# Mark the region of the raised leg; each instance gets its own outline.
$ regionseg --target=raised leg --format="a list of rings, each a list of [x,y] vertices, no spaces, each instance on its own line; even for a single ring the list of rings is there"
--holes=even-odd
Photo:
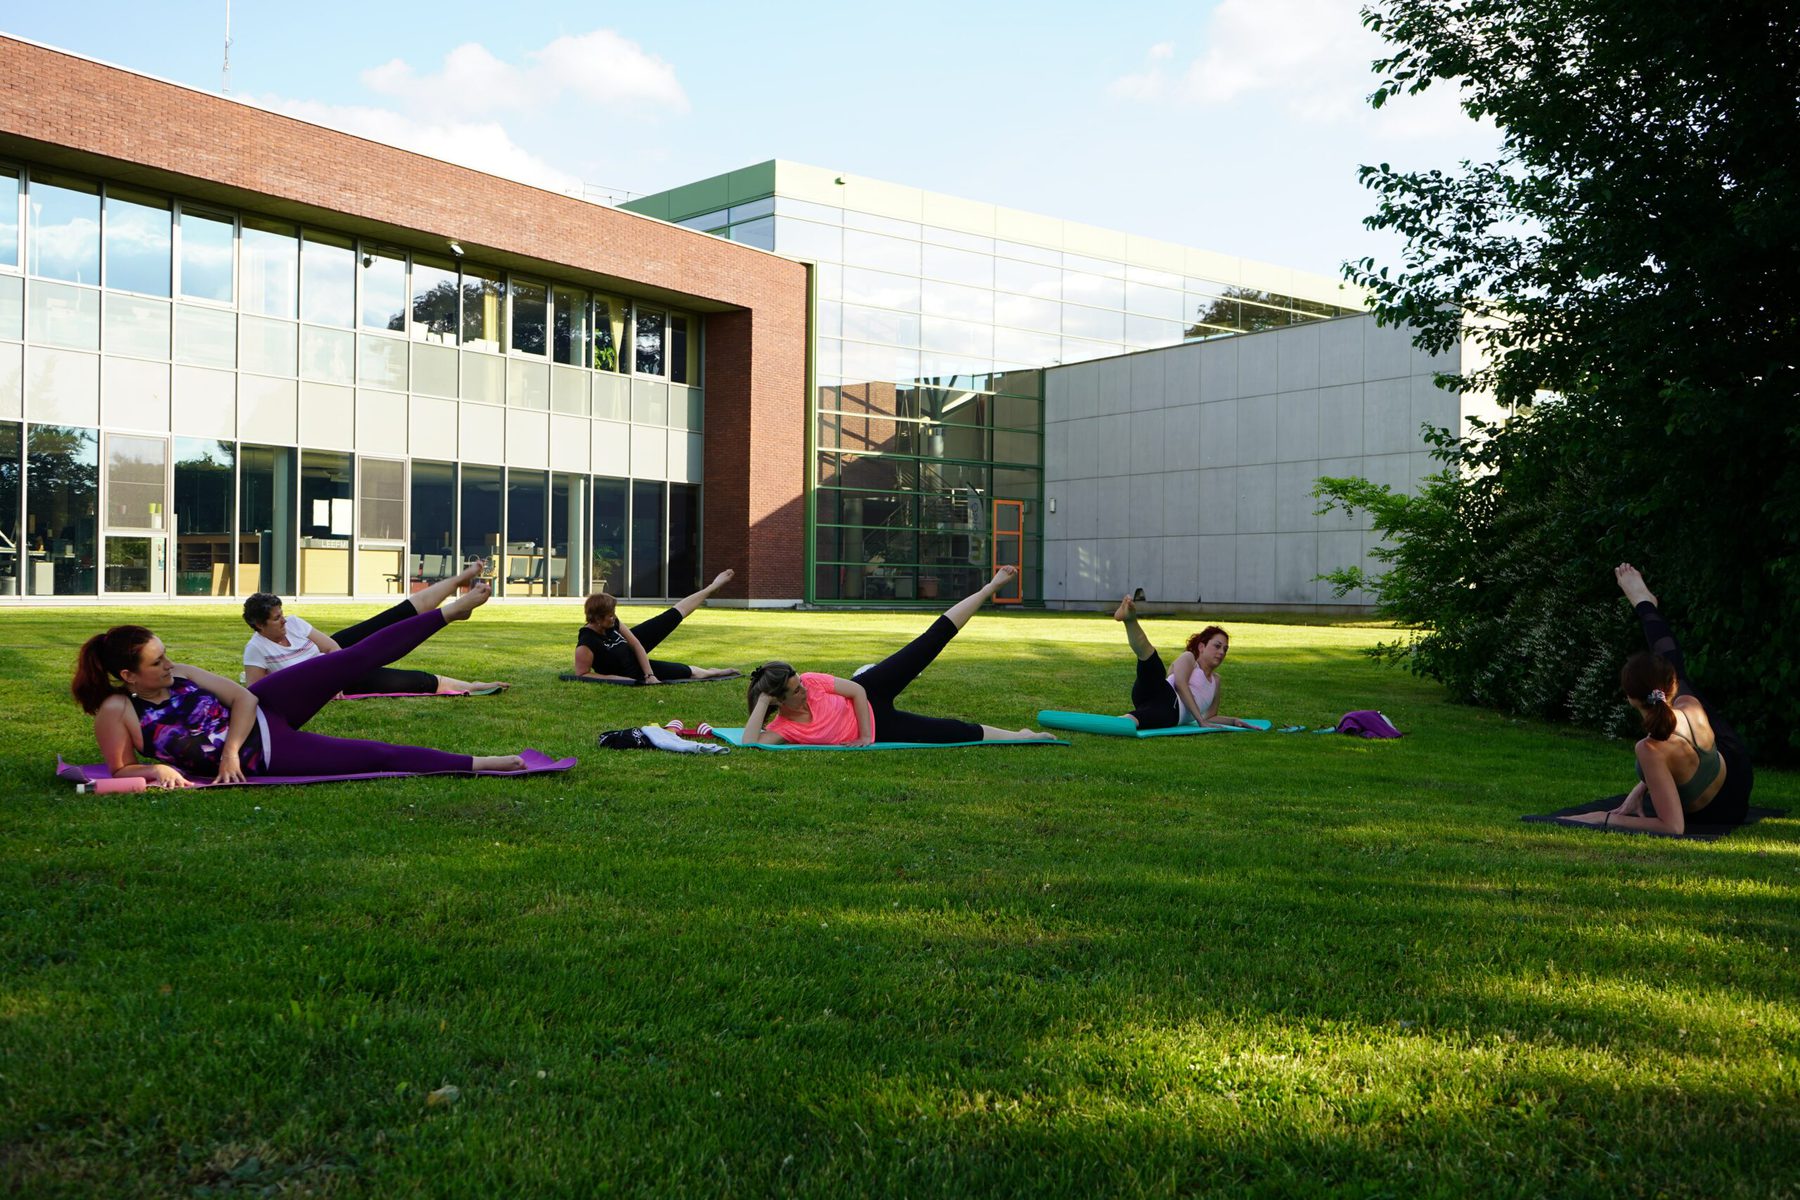
[[[685,616],[678,606],[672,606],[655,616],[635,625],[630,626],[631,631],[645,650],[646,654],[663,642],[679,625]]]
[[[471,586],[486,571],[486,560],[478,559],[466,566],[457,574],[432,584],[410,595],[407,601],[417,612],[429,611],[438,607],[457,594],[460,590]]]
[[[1144,660],[1157,653],[1156,647],[1151,643],[1138,621],[1133,597],[1126,596],[1115,611],[1113,619],[1124,624],[1129,643],[1134,653],[1140,661]]]
[[[733,578],[735,574],[734,570],[728,569],[721,572],[704,588],[676,602],[674,607],[684,617],[691,615],[715,592]]]
[[[316,657],[267,676],[251,685],[251,690],[269,713],[280,717],[297,731],[331,699],[369,671],[398,660],[454,620],[464,619],[492,594],[484,582],[465,595],[431,612],[421,613],[376,632],[351,647]]]
[[[988,600],[1017,575],[1017,567],[1006,565],[1000,567],[992,579],[981,589],[960,601],[945,612],[944,617],[959,631],[967,622]]]

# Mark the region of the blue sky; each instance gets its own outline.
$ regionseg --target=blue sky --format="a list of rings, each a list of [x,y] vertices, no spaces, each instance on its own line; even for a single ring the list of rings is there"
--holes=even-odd
[[[1328,274],[1363,253],[1393,260],[1399,247],[1360,228],[1373,203],[1354,177],[1360,162],[1446,167],[1494,152],[1499,136],[1461,116],[1447,88],[1373,112],[1362,99],[1374,84],[1366,64],[1381,48],[1358,24],[1356,0],[1227,0],[1132,3],[1109,15],[1090,3],[914,3],[903,10],[823,4],[503,5],[440,1],[431,5],[238,3],[232,7],[231,93],[278,110],[544,185],[646,193],[770,158],[781,157]],[[6,32],[200,88],[220,88],[225,2],[28,5],[0,20]]]

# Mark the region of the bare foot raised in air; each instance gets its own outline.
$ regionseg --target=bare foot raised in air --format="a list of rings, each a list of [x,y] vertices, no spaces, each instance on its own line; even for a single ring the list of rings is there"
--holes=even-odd
[[[1134,599],[1129,593],[1123,599],[1113,615],[1113,619],[1117,621],[1124,621],[1132,619],[1136,616]]]
[[[474,610],[487,602],[492,596],[492,587],[485,580],[477,580],[466,593],[443,604],[440,609],[444,616],[446,622],[468,619]]]
[[[1661,608],[1656,598],[1648,589],[1639,570],[1629,563],[1621,563],[1615,569],[1615,577],[1621,590],[1632,605],[1647,601],[1655,607]]]
[[[716,590],[734,578],[735,574],[735,569],[727,568],[717,574],[708,587],[709,591]]]
[[[487,566],[486,560],[478,558],[466,565],[454,578],[454,583],[460,588],[467,587],[484,574]]]
[[[1006,564],[998,567],[993,577],[987,586],[987,591],[996,592],[1009,584],[1018,574],[1017,566]]]
[[[472,769],[478,771],[514,771],[526,769],[524,761],[519,755],[507,755],[505,756],[477,756],[473,758]]]

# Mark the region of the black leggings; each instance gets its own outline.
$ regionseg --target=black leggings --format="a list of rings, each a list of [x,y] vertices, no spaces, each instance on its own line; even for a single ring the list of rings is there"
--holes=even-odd
[[[1715,744],[1725,763],[1726,780],[1711,802],[1692,816],[1709,823],[1736,824],[1745,820],[1754,779],[1753,768],[1746,748],[1735,728],[1708,703],[1687,677],[1684,656],[1669,625],[1650,601],[1641,601],[1635,607],[1650,650],[1668,661],[1674,669],[1680,690],[1698,700],[1714,732]]]
[[[629,627],[648,657],[649,652],[673,632],[683,619],[683,614],[674,606],[641,623]],[[681,663],[650,659],[651,669],[659,680],[667,682],[692,678],[692,667]],[[629,667],[623,671],[605,672],[627,675],[642,681],[642,675],[637,665],[635,655],[630,655],[628,647],[624,656],[629,658]]]
[[[1158,652],[1153,651],[1149,656],[1138,661],[1131,696],[1133,710],[1128,715],[1135,719],[1139,730],[1169,729],[1179,723],[1180,717],[1179,699],[1174,689],[1167,681],[1165,668]]]
[[[981,725],[953,719],[924,716],[896,709],[893,702],[940,653],[959,630],[947,617],[938,617],[927,630],[907,645],[854,677],[867,694],[875,722],[875,735],[881,741],[941,744],[982,741],[983,736]]]
[[[436,674],[415,670],[380,666],[358,677],[352,686],[345,689],[346,694],[435,694],[439,688]],[[331,635],[341,648],[347,648],[381,630],[417,615],[418,611],[409,600],[403,600],[388,609]]]

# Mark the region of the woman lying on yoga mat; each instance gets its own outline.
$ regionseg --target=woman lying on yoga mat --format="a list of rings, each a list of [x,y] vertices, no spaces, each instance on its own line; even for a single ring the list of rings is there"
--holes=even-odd
[[[244,601],[243,619],[254,630],[243,651],[244,678],[252,685],[269,674],[354,645],[376,631],[440,606],[461,588],[469,586],[480,576],[485,564],[478,560],[458,574],[426,587],[374,616],[328,636],[301,618],[285,614],[280,596],[258,592]],[[356,679],[343,690],[350,694],[425,694],[504,691],[506,683],[470,682],[417,670],[379,667]]]
[[[1229,650],[1229,635],[1217,625],[1210,625],[1188,639],[1184,650],[1166,676],[1160,654],[1139,625],[1133,597],[1127,595],[1114,613],[1114,619],[1124,624],[1129,643],[1137,657],[1137,673],[1131,692],[1133,711],[1122,715],[1144,730],[1169,728],[1182,724],[1257,728],[1240,719],[1217,714],[1221,684],[1217,673]]]
[[[987,585],[951,608],[916,639],[879,663],[860,669],[851,680],[820,673],[798,673],[788,663],[772,662],[754,670],[748,692],[750,714],[742,735],[743,744],[869,745],[877,741],[947,744],[999,740],[1055,740],[1055,734],[1028,729],[1008,730],[954,719],[922,716],[894,708],[896,698],[927,667],[982,605],[1017,574],[1016,568],[1004,565]]]
[[[668,609],[631,629],[616,616],[616,598],[605,592],[588,596],[585,606],[586,623],[578,633],[574,673],[582,677],[652,685],[667,681],[729,677],[738,673],[735,669],[694,667],[675,662],[649,659],[648,652],[669,636],[684,619],[700,607],[717,590],[734,577],[735,572],[730,568],[718,574],[707,587],[679,601]]]
[[[70,690],[94,721],[95,736],[113,778],[142,777],[157,787],[192,787],[184,772],[228,783],[244,781],[246,776],[298,769],[314,775],[352,775],[383,770],[415,773],[517,770],[525,766],[518,756],[473,757],[439,750],[325,736],[300,730],[325,704],[364,675],[401,657],[453,621],[465,619],[491,596],[487,583],[477,583],[468,593],[442,606],[387,626],[346,649],[314,657],[244,686],[199,668],[170,662],[163,643],[146,628],[126,624],[93,636],[81,648]],[[123,692],[110,683],[114,677],[126,685]],[[159,761],[139,764],[139,755]]]
[[[1615,577],[1643,627],[1649,650],[1632,656],[1621,671],[1621,683],[1629,703],[1640,713],[1647,736],[1636,743],[1638,783],[1615,810],[1571,816],[1566,819],[1609,827],[1684,834],[1688,817],[1703,815],[1706,823],[1739,824],[1745,819],[1754,776],[1746,748],[1730,723],[1703,699],[1686,676],[1683,653],[1638,570],[1626,562],[1615,568]]]

